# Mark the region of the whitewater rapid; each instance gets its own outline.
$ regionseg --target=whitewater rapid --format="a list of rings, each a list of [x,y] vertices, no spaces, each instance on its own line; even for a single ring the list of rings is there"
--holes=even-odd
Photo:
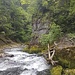
[[[13,57],[6,57],[0,58],[0,75],[51,75],[49,73],[49,69],[50,67],[47,63],[47,62],[43,56],[39,56],[36,54],[30,54],[22,51],[22,48],[8,48],[10,49],[6,49],[3,51],[7,54],[14,55]]]

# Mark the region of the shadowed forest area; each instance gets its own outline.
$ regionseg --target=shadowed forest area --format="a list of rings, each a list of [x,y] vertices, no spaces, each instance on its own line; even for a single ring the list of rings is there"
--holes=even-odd
[[[53,65],[53,67],[50,71],[51,74],[49,75],[75,75],[75,0],[0,0],[0,46],[1,46],[9,44],[14,44],[15,42],[18,43],[25,44],[26,46],[23,51],[30,53],[37,53],[44,56],[48,62],[48,63]]]

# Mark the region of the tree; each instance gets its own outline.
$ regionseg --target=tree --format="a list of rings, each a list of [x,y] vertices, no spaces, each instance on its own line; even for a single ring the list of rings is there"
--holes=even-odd
[[[32,18],[30,12],[29,14],[26,8],[25,10],[21,4],[20,0],[0,0],[0,32],[5,32],[5,35],[13,40],[18,42],[19,41],[24,42],[30,40],[31,34],[31,30],[32,32],[31,27],[31,20]],[[27,7],[27,9],[29,5],[30,5],[28,0],[27,3],[28,4],[29,4]]]
[[[41,35],[43,36],[41,37],[40,42],[44,45],[48,45],[48,55],[50,62],[51,60],[52,65],[56,64],[54,63],[56,62],[58,61],[53,61],[52,59],[54,55],[55,51],[55,49],[54,49],[50,51],[50,45],[54,43],[54,41],[56,41],[61,35],[61,31],[60,26],[59,26],[54,23],[53,22],[50,26],[50,30],[48,34]]]

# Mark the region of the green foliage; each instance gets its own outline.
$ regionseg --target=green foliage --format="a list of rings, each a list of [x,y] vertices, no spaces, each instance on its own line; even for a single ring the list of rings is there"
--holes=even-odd
[[[30,4],[31,2],[31,0],[20,0],[20,1],[22,5],[25,4]]]
[[[71,62],[65,59],[59,57],[59,61],[64,68],[70,68],[70,66]]]
[[[50,22],[48,23],[50,24],[54,22],[57,25],[59,25],[61,29],[62,31],[62,32],[66,33],[70,32],[69,33],[75,32],[75,1],[73,0],[62,0],[64,1],[60,0],[0,0],[0,32],[4,31],[7,36],[14,40],[15,38],[15,40],[18,39],[21,41],[21,38],[24,42],[25,41],[29,39],[28,37],[30,37],[31,33],[32,30],[30,29],[32,28],[31,25],[33,23],[33,19],[38,19],[42,20],[39,22],[43,24],[46,22]],[[45,39],[44,42],[47,43],[47,42],[51,43],[57,39],[59,35],[60,32],[58,30],[59,26],[58,28],[53,27],[53,29],[50,29],[50,30],[49,34],[47,34],[43,35],[42,41],[44,39]],[[13,35],[12,36],[12,37],[9,36]],[[53,26],[52,24],[51,26]],[[48,40],[49,39],[51,40]]]
[[[75,13],[75,0],[71,0],[70,3],[70,15],[74,15]]]
[[[21,4],[19,0],[1,0],[0,3],[0,32],[5,32],[5,35],[9,37],[13,40],[18,42],[19,41],[23,42],[28,41],[29,41],[31,37],[31,32],[32,30],[31,27],[32,29],[31,24],[31,14],[28,13],[20,4]],[[26,2],[29,4],[29,1]]]
[[[50,30],[48,34],[41,35],[43,36],[40,38],[40,42],[43,44],[49,44],[47,43],[51,44],[58,39],[61,35],[61,31],[60,26],[59,26],[54,23],[53,22],[50,26]]]
[[[38,12],[39,10],[38,16],[40,12],[41,14],[42,12],[43,16],[42,18],[46,16],[47,18],[43,20],[48,20],[52,22],[54,22],[61,27],[62,31],[65,33],[71,32],[75,32],[75,20],[74,22],[75,16],[75,1],[73,0],[67,0],[69,1],[65,0],[63,1],[61,0],[41,0],[39,4],[38,10],[39,8]],[[48,15],[45,15],[46,14]]]
[[[42,0],[42,6],[43,6],[47,7],[48,5],[48,1],[44,0]]]
[[[68,37],[73,38],[71,39],[75,38],[75,33],[68,33],[68,35],[67,33]]]

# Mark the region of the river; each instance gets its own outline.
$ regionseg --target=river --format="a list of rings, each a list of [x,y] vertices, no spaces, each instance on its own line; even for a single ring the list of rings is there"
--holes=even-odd
[[[9,56],[0,58],[0,75],[50,75],[49,70],[50,66],[48,65],[46,60],[45,60],[43,56],[39,56],[36,54],[30,54],[22,51],[22,48],[17,47],[19,48],[8,48],[3,51],[7,54],[14,55],[13,57],[7,57]]]

